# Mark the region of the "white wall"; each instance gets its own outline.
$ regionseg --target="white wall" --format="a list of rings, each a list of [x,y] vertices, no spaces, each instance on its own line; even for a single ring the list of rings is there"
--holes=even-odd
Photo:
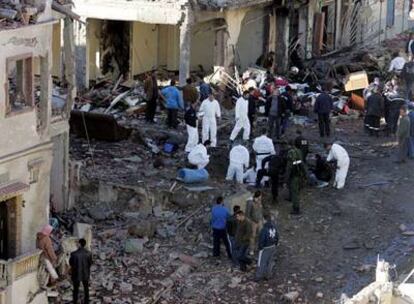
[[[204,22],[196,24],[192,29],[191,48],[191,70],[199,70],[198,65],[202,65],[205,71],[213,70],[214,60],[215,36],[214,28],[216,27],[215,22]]]
[[[240,34],[237,45],[236,63],[238,63],[241,65],[241,69],[243,70],[250,66],[255,64],[258,57],[263,54],[264,38],[264,31],[265,13],[263,9],[259,9],[248,12],[242,22],[242,26]]]

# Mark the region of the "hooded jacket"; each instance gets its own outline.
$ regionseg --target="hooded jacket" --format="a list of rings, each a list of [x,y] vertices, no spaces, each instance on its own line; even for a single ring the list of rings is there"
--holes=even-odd
[[[279,236],[278,231],[276,226],[273,222],[269,221],[267,221],[264,225],[260,232],[258,246],[259,250],[261,250],[264,248],[277,245],[279,240]]]
[[[42,256],[47,259],[53,264],[57,261],[57,257],[54,250],[52,243],[52,242],[49,236],[42,233],[43,232],[38,232],[37,235],[36,243],[36,247],[41,250],[42,250]]]

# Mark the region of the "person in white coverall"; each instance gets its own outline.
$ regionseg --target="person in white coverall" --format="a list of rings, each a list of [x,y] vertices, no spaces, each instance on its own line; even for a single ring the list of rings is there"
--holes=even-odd
[[[210,93],[208,98],[203,101],[200,107],[199,111],[202,116],[202,141],[204,142],[210,139],[211,143],[211,147],[216,147],[217,143],[217,123],[216,118],[221,118],[221,113],[220,106],[217,100],[215,100],[214,95]]]
[[[238,99],[236,103],[235,111],[235,115],[236,123],[230,137],[230,141],[234,141],[236,138],[239,132],[243,129],[243,140],[245,141],[249,140],[251,127],[250,122],[248,116],[248,105],[249,93],[250,92],[246,91],[242,94],[244,95]]]
[[[350,163],[350,159],[348,154],[346,150],[338,144],[334,144],[328,143],[325,144],[325,148],[329,153],[327,160],[328,162],[332,161],[336,161],[337,165],[334,185],[333,186],[338,189],[342,189],[344,187],[349,167]]]
[[[226,180],[232,181],[236,176],[236,181],[241,184],[243,183],[244,173],[244,169],[249,167],[250,156],[249,152],[246,147],[240,145],[236,145],[231,149],[229,157],[230,161],[227,173]]]
[[[254,139],[253,147],[252,147],[255,152],[256,156],[256,171],[262,169],[262,160],[268,156],[276,154],[275,149],[273,142],[270,138],[266,136],[266,131],[264,128],[262,131],[262,135]]]
[[[209,161],[209,157],[210,157],[207,152],[207,148],[206,147],[210,145],[210,141],[207,141],[203,144],[199,144],[192,149],[188,155],[188,160],[190,164],[197,166],[198,169],[202,169],[206,167],[208,165]]]

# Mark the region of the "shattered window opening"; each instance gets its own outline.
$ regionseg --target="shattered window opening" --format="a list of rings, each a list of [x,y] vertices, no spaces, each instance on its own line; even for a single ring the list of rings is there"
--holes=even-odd
[[[8,81],[6,85],[7,98],[6,102],[7,108],[6,112],[7,114],[23,112],[33,109],[34,102],[33,91],[33,57],[30,55],[26,55],[7,59],[6,71],[8,76]]]

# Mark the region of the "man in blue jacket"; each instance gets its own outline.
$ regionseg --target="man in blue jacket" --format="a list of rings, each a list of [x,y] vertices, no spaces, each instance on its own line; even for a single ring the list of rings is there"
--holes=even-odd
[[[177,114],[178,114],[178,110],[183,109],[183,103],[181,94],[176,86],[176,83],[174,79],[173,79],[168,87],[164,88],[161,92],[161,93],[160,97],[165,101],[167,110],[168,112],[167,119],[167,123],[168,127],[173,128],[175,129],[178,125]]]
[[[271,276],[276,252],[276,247],[278,243],[279,239],[278,231],[276,225],[272,222],[270,213],[266,213],[264,216],[265,223],[260,231],[258,248],[259,250],[258,262],[257,267],[255,280],[256,282],[260,281],[264,279],[268,280]]]
[[[327,88],[325,88],[324,92],[321,93],[316,99],[316,101],[314,107],[314,112],[318,115],[319,129],[320,133],[320,137],[324,137],[325,135],[329,137],[330,137],[330,114],[333,108],[333,101],[331,97],[327,92]]]
[[[216,205],[212,208],[211,219],[211,225],[213,232],[213,257],[220,257],[220,243],[222,240],[225,245],[228,257],[231,259],[232,256],[231,251],[229,240],[226,229],[227,225],[227,221],[231,215],[228,210],[223,204],[223,197],[218,197],[216,201]]]

